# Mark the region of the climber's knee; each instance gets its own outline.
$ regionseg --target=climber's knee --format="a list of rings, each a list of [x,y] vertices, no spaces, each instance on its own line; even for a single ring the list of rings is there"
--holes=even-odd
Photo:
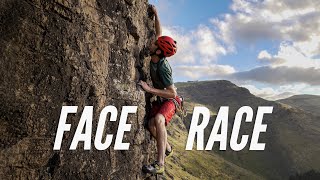
[[[161,114],[159,113],[155,116],[154,121],[156,127],[164,126],[165,124],[165,117]]]

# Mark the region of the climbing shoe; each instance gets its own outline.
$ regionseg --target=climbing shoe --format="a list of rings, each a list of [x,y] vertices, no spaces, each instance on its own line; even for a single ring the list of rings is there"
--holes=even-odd
[[[155,162],[149,165],[145,165],[142,167],[142,171],[145,173],[156,174],[163,174],[164,170],[164,166],[160,166],[158,162],[156,160]]]
[[[166,150],[165,152],[166,158],[172,156],[173,152],[173,148],[171,148],[171,151]]]

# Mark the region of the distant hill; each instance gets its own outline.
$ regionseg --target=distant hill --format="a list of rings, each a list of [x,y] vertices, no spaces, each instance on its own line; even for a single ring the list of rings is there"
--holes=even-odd
[[[295,95],[285,99],[277,100],[277,102],[281,102],[282,103],[287,104],[293,107],[299,108],[305,111],[310,112],[319,116],[320,116],[320,96],[314,95]]]
[[[225,180],[235,180],[233,179],[243,180],[264,179],[263,177],[256,174],[225,159],[220,155],[215,153],[204,151],[186,151],[185,148],[188,132],[181,119],[175,116],[172,122],[168,126],[168,140],[173,148],[174,152],[172,157],[166,158],[166,171],[165,176],[168,177],[163,179],[185,179],[200,180],[204,179]]]
[[[273,113],[266,116],[262,122],[268,125],[267,132],[260,134],[259,142],[266,142],[266,147],[265,151],[248,151],[248,144],[244,151],[234,152],[228,146],[227,151],[221,151],[217,150],[218,144],[214,145],[215,149],[211,152],[216,158],[223,157],[224,162],[229,162],[235,165],[241,169],[245,169],[247,171],[237,171],[237,173],[250,172],[259,177],[263,177],[267,179],[287,179],[292,175],[303,173],[311,170],[320,171],[320,143],[319,139],[320,135],[320,123],[317,116],[306,112],[304,110],[275,102],[262,99],[253,95],[245,88],[239,87],[228,81],[199,81],[195,82],[177,83],[178,92],[186,98],[186,107],[188,110],[188,115],[183,122],[186,128],[186,132],[174,131],[169,134],[169,141],[174,141],[178,138],[173,134],[179,132],[179,138],[183,139],[187,135],[192,115],[193,107],[197,104],[205,106],[211,110],[212,117],[205,133],[206,140],[210,134],[215,119],[215,115],[220,106],[230,106],[229,121],[229,128],[228,133],[229,137],[232,128],[235,112],[241,107],[247,105],[252,107],[255,114],[258,106],[274,106]],[[240,134],[247,134],[251,137],[254,122],[250,123],[242,123]],[[235,174],[233,169],[227,168],[225,172],[229,172]],[[212,169],[203,167],[201,168],[209,171]],[[194,150],[191,152],[196,152],[207,153]],[[173,123],[172,128],[178,126]],[[192,171],[186,167],[183,167],[187,170]],[[180,165],[176,161],[175,165]],[[257,178],[248,178],[252,180]],[[181,139],[177,142],[181,143]],[[186,152],[182,150],[180,153]]]

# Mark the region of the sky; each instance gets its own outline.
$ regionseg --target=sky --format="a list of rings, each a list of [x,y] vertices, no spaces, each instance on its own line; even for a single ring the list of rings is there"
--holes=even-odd
[[[297,94],[309,94],[320,95],[320,0],[204,0],[200,1],[182,0],[149,0],[149,3],[156,6],[162,25],[162,35],[169,35],[177,41],[178,50],[176,54],[168,59],[173,69],[174,82],[211,80],[224,79],[229,80],[237,85],[249,89],[252,94],[270,100],[282,99]]]

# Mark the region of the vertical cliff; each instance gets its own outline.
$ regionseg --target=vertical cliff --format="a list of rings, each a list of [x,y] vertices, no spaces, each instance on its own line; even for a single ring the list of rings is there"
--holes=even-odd
[[[1,0],[0,5],[0,99],[0,179],[107,179],[142,179],[141,165],[147,162],[154,154],[154,145],[150,140],[150,136],[143,127],[146,110],[146,101],[145,94],[135,85],[139,78],[146,78],[147,67],[146,46],[153,33],[153,21],[148,15],[148,0],[84,0],[80,1],[72,0]],[[130,147],[128,151],[116,151],[111,147],[104,151],[95,150],[93,143],[90,151],[83,150],[83,143],[79,144],[77,150],[73,151],[68,150],[70,145],[84,106],[94,106],[92,139],[94,143],[94,136],[100,112],[106,105],[115,105],[118,109],[118,118],[121,111],[121,107],[127,105],[135,105],[139,107],[136,114],[129,115],[127,122],[132,124],[131,131],[125,133],[124,142],[130,142]],[[53,146],[61,109],[65,105],[79,106],[77,114],[68,116],[67,123],[71,123],[71,131],[64,134],[61,151],[53,151]],[[107,121],[105,132],[116,134],[119,121],[113,122]]]

